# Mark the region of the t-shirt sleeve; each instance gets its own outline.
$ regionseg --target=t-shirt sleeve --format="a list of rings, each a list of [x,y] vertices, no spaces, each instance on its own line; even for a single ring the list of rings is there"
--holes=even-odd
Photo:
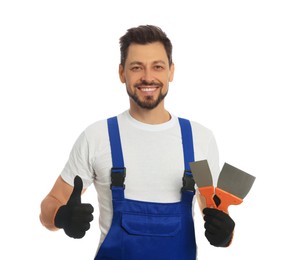
[[[217,145],[216,140],[213,134],[212,135],[208,144],[207,157],[208,162],[210,169],[212,175],[213,181],[214,186],[216,186],[220,170],[219,161],[219,153]]]
[[[89,157],[89,147],[85,132],[83,132],[78,138],[75,143],[70,153],[69,158],[64,168],[61,173],[61,177],[68,183],[73,186],[73,181],[76,175],[78,175],[82,178],[83,184],[83,188],[86,188],[92,184],[93,180],[93,170],[91,162],[91,160]]]
[[[194,136],[195,150],[195,160],[198,161],[203,160],[207,160],[211,173],[213,181],[214,186],[216,186],[220,170],[219,161],[219,153],[217,143],[214,135],[212,131],[209,129],[198,123],[194,122],[192,122],[192,128]]]

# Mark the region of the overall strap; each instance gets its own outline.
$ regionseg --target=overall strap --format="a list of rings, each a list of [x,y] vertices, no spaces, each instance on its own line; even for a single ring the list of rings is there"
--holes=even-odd
[[[184,169],[183,184],[182,191],[190,191],[194,193],[195,191],[195,187],[194,189],[195,184],[191,171],[190,166],[190,162],[194,162],[194,155],[193,138],[191,125],[189,120],[181,118],[179,118],[178,117],[181,130],[182,140],[183,145],[184,165]]]
[[[123,156],[120,136],[118,122],[117,117],[113,117],[108,119],[107,120],[108,130],[110,143],[112,160],[111,179],[111,187],[113,199],[123,199],[124,197],[124,184],[126,173],[126,169],[124,166],[124,161]]]

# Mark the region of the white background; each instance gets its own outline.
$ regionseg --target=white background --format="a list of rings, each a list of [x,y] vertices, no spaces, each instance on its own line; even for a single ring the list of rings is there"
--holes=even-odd
[[[214,132],[220,150],[220,166],[227,162],[257,177],[252,189],[240,206],[230,206],[230,213],[236,223],[235,239],[228,249],[215,248],[209,245],[203,234],[203,223],[197,211],[196,216],[197,240],[199,248],[199,260],[283,259],[283,255],[290,259],[295,259],[293,247],[294,223],[293,217],[294,185],[294,135],[295,39],[295,10],[293,1],[277,0],[219,1],[161,1],[157,0],[141,1],[73,1],[7,1],[0,1],[0,111],[1,133],[0,137],[1,211],[0,217],[2,242],[0,253],[0,259],[93,259],[99,237],[96,195],[92,186],[84,196],[83,201],[92,203],[95,207],[95,217],[90,230],[82,240],[69,239],[63,231],[49,232],[39,222],[40,202],[49,191],[64,165],[74,142],[83,129],[94,121],[116,115],[129,107],[125,88],[118,79],[119,49],[118,39],[131,27],[143,24],[159,25],[167,34],[174,46],[175,77],[166,100],[166,105],[172,114],[189,118],[206,126]]]

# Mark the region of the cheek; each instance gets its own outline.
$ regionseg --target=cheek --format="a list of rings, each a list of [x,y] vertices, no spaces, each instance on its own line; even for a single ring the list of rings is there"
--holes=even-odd
[[[125,83],[129,86],[131,87],[132,86],[140,80],[140,78],[133,75],[126,75],[125,78]]]
[[[167,88],[169,84],[169,82],[171,82],[170,78],[171,77],[167,76],[166,77],[162,79],[162,82]]]

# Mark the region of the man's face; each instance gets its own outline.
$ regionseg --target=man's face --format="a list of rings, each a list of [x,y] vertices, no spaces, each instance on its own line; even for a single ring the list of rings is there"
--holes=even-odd
[[[144,45],[136,44],[132,44],[129,46],[128,53],[124,68],[120,64],[119,73],[121,82],[126,84],[126,89],[131,101],[131,105],[136,105],[145,109],[152,109],[158,106],[163,100],[168,92],[169,82],[173,81],[174,65],[169,66],[168,58],[164,46],[159,42]]]

